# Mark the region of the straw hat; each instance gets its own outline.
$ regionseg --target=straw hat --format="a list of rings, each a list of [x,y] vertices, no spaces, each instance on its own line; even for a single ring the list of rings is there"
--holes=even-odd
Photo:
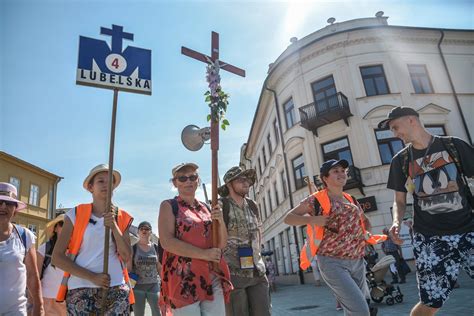
[[[54,232],[54,229],[57,223],[62,222],[64,222],[65,216],[64,214],[61,214],[55,218],[47,223],[46,226],[45,231],[46,239],[49,240],[52,236]]]
[[[186,167],[190,167],[195,170],[196,170],[200,167],[196,164],[192,163],[181,163],[172,168],[172,174],[173,178],[175,177],[177,172],[178,172],[182,169]]]
[[[88,190],[88,186],[92,178],[96,175],[101,172],[108,172],[109,168],[108,164],[99,164],[91,170],[89,174],[85,179],[83,183],[83,185],[84,189]],[[118,171],[114,170],[113,171],[113,179],[114,177],[113,189],[115,189],[120,184],[121,180],[121,175]]]

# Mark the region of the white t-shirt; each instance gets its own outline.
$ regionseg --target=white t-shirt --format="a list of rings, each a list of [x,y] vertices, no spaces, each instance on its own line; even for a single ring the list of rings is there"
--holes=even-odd
[[[64,274],[64,271],[58,268],[54,267],[50,263],[45,270],[43,274],[43,278],[41,279],[42,293],[43,298],[56,298],[58,290]],[[46,243],[44,243],[37,249],[38,253],[45,257]],[[41,271],[38,272],[41,273]]]
[[[104,218],[99,218],[91,214],[91,220],[96,222],[94,224],[89,222],[84,234],[81,246],[75,261],[76,264],[90,271],[97,273],[101,273],[103,270],[103,248],[105,237],[105,233]],[[108,273],[111,279],[110,286],[116,286],[125,283],[120,262],[118,257],[116,245],[112,238],[110,232],[109,251],[109,260]],[[73,275],[72,274],[67,284],[69,289],[85,288],[97,288],[100,287],[91,282]],[[71,209],[65,215],[75,224],[75,209]]]
[[[0,243],[0,315],[8,313],[12,313],[12,315],[26,315],[26,308],[27,300],[26,296],[27,274],[26,266],[24,263],[25,249],[22,241],[14,227],[8,239]],[[36,236],[29,230],[25,228],[26,234],[26,248],[29,249],[34,246]]]

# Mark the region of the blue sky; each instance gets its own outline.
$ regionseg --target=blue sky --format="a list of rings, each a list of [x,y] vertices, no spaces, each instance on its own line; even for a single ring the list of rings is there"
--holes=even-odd
[[[379,10],[384,11],[390,25],[472,29],[474,25],[474,4],[470,1],[290,1],[131,1],[120,0],[86,1],[0,0],[0,149],[65,178],[59,183],[57,203],[67,207],[90,201],[90,194],[82,189],[82,181],[93,166],[108,161],[112,91],[75,85],[79,35],[110,41],[108,36],[100,36],[100,27],[110,28],[112,24],[124,26],[124,31],[134,33],[134,42],[124,41],[124,47],[131,45],[152,50],[152,96],[119,92],[115,157],[115,168],[122,173],[122,183],[115,193],[114,201],[135,216],[135,221],[148,220],[156,227],[159,203],[175,194],[169,181],[171,168],[179,162],[192,161],[199,164],[203,182],[210,183],[210,148],[206,145],[198,152],[187,151],[180,142],[181,131],[188,123],[205,127],[208,110],[203,97],[206,88],[204,64],[181,55],[180,48],[185,46],[210,55],[211,30],[220,33],[220,58],[247,71],[246,79],[221,71],[223,89],[231,95],[228,117],[231,125],[221,136],[219,169],[222,176],[231,166],[238,164],[241,145],[246,142],[261,89],[268,67],[284,50],[293,36],[301,38],[325,26],[328,17],[336,17],[336,22],[372,16]]]

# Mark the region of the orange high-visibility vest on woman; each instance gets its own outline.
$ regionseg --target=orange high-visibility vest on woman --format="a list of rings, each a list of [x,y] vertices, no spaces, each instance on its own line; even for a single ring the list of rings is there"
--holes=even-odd
[[[307,224],[307,239],[300,253],[300,266],[303,271],[309,268],[311,260],[316,254],[320,244],[324,236],[324,227]],[[312,194],[318,201],[322,209],[322,216],[328,216],[331,210],[331,206],[327,188]],[[366,242],[373,245],[377,243],[382,242],[387,239],[387,235],[373,235],[365,229],[364,216],[360,215],[361,224],[364,236]],[[350,202],[354,204],[352,196],[344,192],[343,193],[344,197]]]
[[[75,261],[82,243],[83,237],[92,213],[92,204],[80,204],[75,209],[76,217],[73,230],[68,247],[68,254],[73,261]],[[119,209],[117,215],[117,223],[119,228],[122,233],[128,228],[133,218],[128,213],[121,209]],[[64,272],[63,278],[57,294],[56,301],[60,302],[64,301],[67,293],[67,285],[70,275],[68,272]],[[125,264],[119,255],[119,259],[122,265],[125,282],[130,283],[127,269]],[[131,306],[135,301],[133,291],[130,287],[129,302]]]

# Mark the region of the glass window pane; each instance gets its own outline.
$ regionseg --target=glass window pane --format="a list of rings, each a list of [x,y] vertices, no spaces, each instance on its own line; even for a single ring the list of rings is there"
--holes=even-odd
[[[412,81],[415,93],[423,93],[423,91],[419,81],[417,78],[412,78]]]
[[[427,77],[424,77],[420,78],[423,93],[432,93],[432,92],[431,88],[430,83]]]
[[[377,94],[375,88],[374,83],[372,79],[364,79],[364,84],[366,91],[367,96],[372,96]]]
[[[400,140],[394,140],[390,142],[393,150],[393,153],[394,155],[404,148],[403,142]]]
[[[365,67],[361,68],[361,71],[362,75],[366,76],[369,75],[374,75],[381,74],[382,72],[382,67],[380,66],[372,66],[368,67]]]
[[[388,92],[388,88],[385,79],[385,77],[376,77],[375,80],[377,88],[378,94],[387,94]]]
[[[392,153],[388,144],[386,143],[381,143],[383,144],[379,144],[379,152],[380,150],[381,159],[383,164],[389,164],[391,161],[392,157]]]
[[[353,165],[351,154],[351,153],[349,149],[342,151],[338,153],[338,159],[344,159],[348,161],[349,163],[349,165]]]

